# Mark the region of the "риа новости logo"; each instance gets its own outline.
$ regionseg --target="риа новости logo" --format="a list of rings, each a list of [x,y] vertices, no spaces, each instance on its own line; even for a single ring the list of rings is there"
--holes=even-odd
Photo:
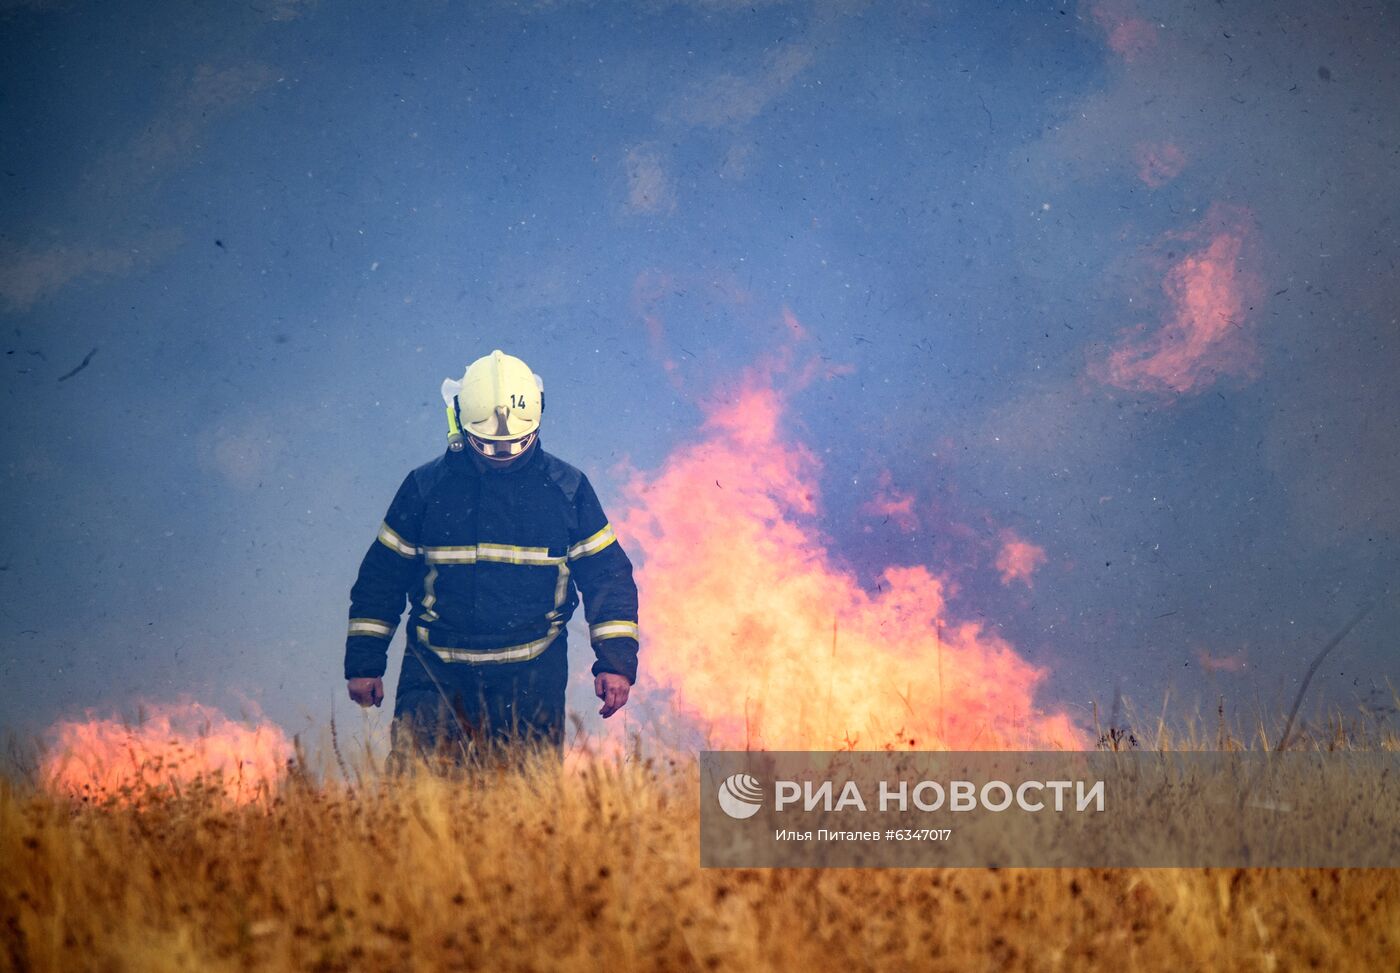
[[[746,819],[756,814],[762,804],[762,792],[760,782],[749,774],[733,774],[724,780],[718,790],[718,801],[722,810],[729,816],[736,819]]]

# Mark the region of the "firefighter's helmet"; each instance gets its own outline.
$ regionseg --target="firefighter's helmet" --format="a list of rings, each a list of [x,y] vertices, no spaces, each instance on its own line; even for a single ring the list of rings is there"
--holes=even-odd
[[[442,395],[447,405],[450,449],[461,450],[463,440],[486,459],[502,463],[510,461],[527,450],[537,438],[543,407],[543,382],[521,359],[496,351],[471,363],[460,382],[449,380],[443,383]]]

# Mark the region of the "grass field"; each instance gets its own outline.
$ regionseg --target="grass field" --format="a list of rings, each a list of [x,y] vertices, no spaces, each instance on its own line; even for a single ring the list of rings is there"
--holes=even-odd
[[[199,787],[96,806],[53,796],[11,777],[0,785],[0,966],[16,970],[653,970],[881,969],[1182,970],[1400,970],[1400,874],[1392,870],[703,870],[698,867],[698,781],[693,757],[580,762],[565,773],[538,766],[521,773],[483,773],[470,780],[362,778],[354,784],[321,783],[295,771],[267,801],[238,805]],[[1394,736],[1371,744],[1394,750]]]

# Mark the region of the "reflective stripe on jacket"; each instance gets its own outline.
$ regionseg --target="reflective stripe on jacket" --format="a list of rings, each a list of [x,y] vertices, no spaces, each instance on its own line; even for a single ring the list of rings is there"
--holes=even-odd
[[[596,659],[593,673],[614,672],[635,681],[638,644],[638,600],[630,561],[622,549],[586,475],[543,450],[537,443],[529,456],[507,471],[481,470],[466,451],[447,452],[406,476],[363,560],[352,592],[345,662],[345,678],[384,675],[388,647],[408,601],[412,636],[447,662],[490,664],[533,659],[552,643],[572,615],[582,596]]]

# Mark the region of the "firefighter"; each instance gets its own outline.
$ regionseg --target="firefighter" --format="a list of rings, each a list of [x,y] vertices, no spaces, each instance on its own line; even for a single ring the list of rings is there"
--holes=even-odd
[[[543,383],[521,359],[496,351],[471,363],[461,381],[443,383],[449,431],[447,451],[405,477],[363,562],[352,591],[344,671],[351,699],[362,706],[381,705],[388,648],[408,599],[410,614],[391,730],[391,751],[399,760],[412,753],[467,758],[503,744],[531,744],[562,751],[567,675],[567,623],[582,597],[594,655],[594,687],[605,719],[625,705],[637,674],[638,598],[630,564],[586,475],[542,448],[539,433],[544,404]]]

